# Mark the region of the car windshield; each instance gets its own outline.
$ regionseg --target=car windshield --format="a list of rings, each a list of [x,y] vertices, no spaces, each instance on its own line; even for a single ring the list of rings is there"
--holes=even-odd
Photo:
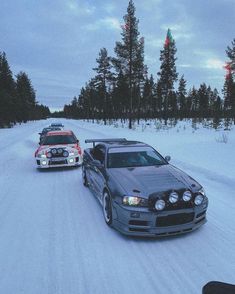
[[[50,135],[45,137],[42,143],[42,145],[49,145],[66,144],[75,144],[76,142],[76,138],[72,135]]]
[[[111,168],[136,167],[161,165],[167,164],[163,157],[152,148],[150,147],[120,147],[118,148],[111,148],[109,149],[108,158],[108,167]]]
[[[43,134],[50,132],[48,131],[53,131],[60,130],[62,129],[58,127],[50,127],[48,128],[44,128],[42,131]]]

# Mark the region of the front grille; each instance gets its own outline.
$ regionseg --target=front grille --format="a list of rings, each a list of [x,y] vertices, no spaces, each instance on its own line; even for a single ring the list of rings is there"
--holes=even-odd
[[[180,213],[182,214],[177,214],[169,215],[165,216],[157,217],[156,222],[156,226],[159,227],[171,226],[185,224],[193,221],[194,217],[194,213]]]
[[[129,223],[129,225],[144,226],[148,226],[148,222],[147,221],[139,220],[130,220]]]
[[[49,165],[54,165],[67,164],[67,160],[60,160],[58,161],[51,161],[50,160]]]

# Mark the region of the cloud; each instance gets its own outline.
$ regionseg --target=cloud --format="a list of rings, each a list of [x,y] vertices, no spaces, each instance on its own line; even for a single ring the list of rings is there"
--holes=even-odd
[[[160,0],[149,0],[147,1],[142,1],[139,3],[138,4],[140,8],[146,11],[152,11],[152,10],[157,8],[158,7],[159,9],[159,4],[160,4],[164,1]],[[158,16],[157,19],[159,16],[158,14]]]
[[[217,58],[211,58],[207,59],[204,67],[210,69],[218,69],[222,70],[224,65],[224,62],[221,60]]]
[[[121,25],[118,19],[113,17],[106,17],[106,18],[98,20],[95,22],[84,26],[85,29],[91,31],[96,31],[104,28],[108,29],[117,30],[121,30]]]
[[[164,24],[160,27],[165,31],[167,31],[169,27],[170,31],[171,30],[173,37],[173,39],[177,40],[182,39],[190,39],[194,36],[193,35],[189,30],[188,26],[185,26],[185,24],[181,23],[182,24],[167,23],[169,24]],[[187,29],[185,28],[187,27]]]
[[[200,57],[200,62],[198,63],[199,67],[209,69],[223,70],[223,67],[225,63],[222,59],[218,58],[214,52],[213,51],[197,49],[193,51],[193,54]]]
[[[190,64],[179,64],[178,67],[185,68],[190,68],[193,66]]]
[[[115,11],[116,7],[117,6],[113,3],[106,3],[103,7],[106,12],[109,13],[113,13]]]
[[[162,38],[157,38],[153,35],[146,35],[145,40],[146,47],[147,46],[155,48],[159,48],[163,47],[164,41]]]
[[[88,3],[87,2],[79,3],[78,1],[74,0],[70,0],[67,2],[67,6],[70,11],[71,12],[76,15],[92,15],[94,12],[96,8]]]

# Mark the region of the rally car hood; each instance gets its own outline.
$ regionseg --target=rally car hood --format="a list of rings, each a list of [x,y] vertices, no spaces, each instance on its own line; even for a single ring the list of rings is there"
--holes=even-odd
[[[189,189],[193,192],[198,190],[201,188],[200,184],[193,179],[188,175],[174,166],[167,164],[168,165],[154,166],[143,167],[121,168],[110,168],[109,171],[110,176],[117,181],[122,187],[127,195],[132,195],[138,190],[142,197],[147,197],[153,193],[157,193],[172,190]]]
[[[57,145],[41,145],[37,150],[35,154],[35,155],[39,152],[45,153],[46,152],[54,148],[61,148],[67,150],[68,152],[78,148],[76,144],[59,144]]]

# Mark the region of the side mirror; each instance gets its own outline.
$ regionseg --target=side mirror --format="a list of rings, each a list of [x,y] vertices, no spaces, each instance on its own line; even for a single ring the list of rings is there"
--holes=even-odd
[[[43,133],[38,133],[40,135]]]
[[[169,155],[165,157],[165,159],[168,163],[171,159],[171,158]]]
[[[93,160],[92,163],[92,165],[98,168],[102,167],[104,165],[98,160]]]

